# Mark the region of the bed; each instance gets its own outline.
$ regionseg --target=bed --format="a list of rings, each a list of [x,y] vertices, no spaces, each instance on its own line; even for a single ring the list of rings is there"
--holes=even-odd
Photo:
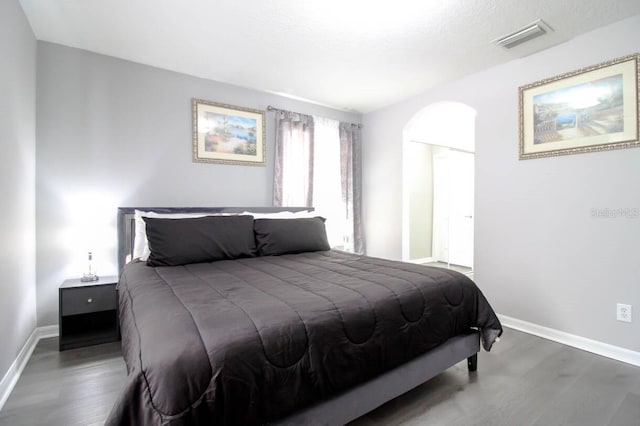
[[[322,219],[296,208],[289,218],[261,216],[280,211],[272,208],[120,208],[118,212],[118,260],[122,271],[119,284],[119,310],[123,351],[129,380],[107,419],[107,425],[144,424],[196,425],[205,424],[345,424],[422,383],[466,358],[470,371],[475,371],[481,342],[487,352],[502,332],[501,325],[483,294],[470,279],[458,272],[329,250]],[[148,217],[144,219],[150,251],[147,260],[126,262],[135,250],[135,209],[163,214],[206,215],[198,217]]]

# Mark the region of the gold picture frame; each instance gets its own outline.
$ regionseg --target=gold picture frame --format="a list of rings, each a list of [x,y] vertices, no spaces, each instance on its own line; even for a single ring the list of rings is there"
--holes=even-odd
[[[639,108],[640,54],[633,54],[519,87],[520,148],[519,153],[520,160],[544,157],[636,147],[640,146],[638,118]]]
[[[208,101],[193,98],[192,103],[192,132],[193,162],[199,162],[244,165],[265,166],[265,115],[264,111]]]

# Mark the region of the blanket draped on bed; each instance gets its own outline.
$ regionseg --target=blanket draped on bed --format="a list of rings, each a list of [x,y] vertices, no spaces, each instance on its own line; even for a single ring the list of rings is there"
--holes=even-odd
[[[107,420],[107,425],[126,424],[139,425],[258,424],[276,420],[374,377],[432,349],[452,337],[479,327],[483,346],[487,351],[503,330],[492,309],[481,292],[471,280],[455,271],[385,260],[335,251],[291,255],[269,256],[172,267],[149,267],[139,261],[127,265],[119,283],[120,313],[123,352],[129,374],[128,383]]]

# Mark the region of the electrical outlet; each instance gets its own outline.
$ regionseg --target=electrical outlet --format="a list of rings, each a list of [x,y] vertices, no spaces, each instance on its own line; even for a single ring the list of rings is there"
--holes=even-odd
[[[632,322],[632,306],[630,305],[617,303],[617,314],[616,319],[619,321],[628,322]]]

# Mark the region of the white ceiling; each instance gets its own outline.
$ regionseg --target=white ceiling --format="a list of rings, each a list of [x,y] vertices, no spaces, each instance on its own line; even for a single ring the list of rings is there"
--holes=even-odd
[[[591,30],[640,13],[640,0],[630,0],[181,0],[20,0],[37,39],[83,49],[196,76],[285,95],[349,111],[368,112],[399,101],[442,83],[560,43]],[[543,19],[554,31],[547,35],[507,51],[492,44],[493,40],[538,19]]]

